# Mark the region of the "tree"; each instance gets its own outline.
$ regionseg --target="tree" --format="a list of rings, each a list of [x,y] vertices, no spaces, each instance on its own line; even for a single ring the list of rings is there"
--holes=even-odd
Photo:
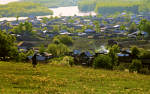
[[[30,33],[32,32],[32,23],[26,21],[24,24],[25,28],[25,32]]]
[[[134,45],[131,49],[131,53],[133,57],[134,58],[138,58],[140,54],[140,50],[135,46]]]
[[[17,52],[18,54],[17,48],[15,44],[15,40],[16,40],[14,36],[11,35],[6,33],[7,32],[1,31],[0,32],[0,58],[1,56],[3,60],[6,60],[6,57],[11,57],[16,56]]]
[[[132,61],[132,62],[130,66],[129,65],[129,69],[131,72],[135,71],[139,72],[142,67],[142,64],[140,60],[135,59],[133,60]]]
[[[73,44],[73,40],[72,37],[65,35],[57,35],[59,36],[55,36],[53,40],[53,44],[54,43],[58,44],[61,43],[65,45],[72,45]]]
[[[147,20],[146,19],[142,19],[139,24],[138,27],[138,28],[140,31],[144,31],[145,25],[146,27]]]
[[[42,53],[46,50],[45,49],[44,45],[41,45],[39,51],[41,53]]]
[[[19,19],[19,16],[16,16],[16,20],[18,23]]]
[[[101,55],[97,56],[94,60],[93,65],[94,68],[98,68],[111,69],[113,68],[111,57],[110,57],[107,55]]]
[[[17,34],[21,34],[23,36],[26,34],[32,34],[32,28],[33,30],[32,23],[28,22],[24,22],[26,23],[21,23],[16,27],[13,28],[13,32]]]
[[[126,27],[123,25],[121,25],[120,28],[120,30],[126,30]]]
[[[119,49],[118,45],[113,45],[109,50],[109,51],[108,55],[112,58],[112,62],[113,66],[116,65],[118,65],[118,58],[117,53],[121,52],[120,51],[120,47]]]
[[[59,32],[59,30],[60,30],[58,25],[53,25],[53,31],[55,32]]]
[[[48,51],[50,54],[51,52],[53,56],[62,56],[66,53],[69,52],[69,49],[66,45],[62,44],[49,44],[48,47]]]
[[[95,29],[95,30],[98,34],[100,31],[100,25],[99,21],[94,21]]]
[[[135,23],[132,23],[129,28],[129,32],[135,32],[137,29],[137,27]]]

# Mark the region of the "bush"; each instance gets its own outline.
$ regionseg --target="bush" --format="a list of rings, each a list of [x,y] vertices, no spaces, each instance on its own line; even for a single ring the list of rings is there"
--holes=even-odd
[[[150,74],[150,70],[147,68],[142,68],[142,70],[141,68],[139,72],[142,74]]]
[[[113,69],[116,70],[124,71],[126,69],[124,65],[120,65],[118,66],[114,66]]]
[[[15,59],[16,63],[17,62],[25,61],[27,58],[26,54],[22,52],[20,54],[19,52]]]
[[[145,59],[146,59],[150,58],[150,52],[148,51],[147,51],[143,52],[143,53],[140,57],[140,58]]]
[[[54,43],[58,44],[61,43],[65,45],[72,45],[73,44],[73,40],[72,37],[65,35],[59,35],[55,37],[54,36],[53,43]]]
[[[138,47],[134,46],[131,48],[131,53],[133,57],[134,58],[138,58],[140,54],[140,51]]]
[[[48,47],[48,52],[52,54],[54,56],[61,56],[66,55],[64,54],[69,52],[69,48],[67,46],[63,44],[57,44],[59,45],[55,44],[49,44]]]
[[[74,64],[73,57],[67,56],[63,57],[55,58],[52,60],[51,59],[51,64],[54,65],[67,66],[72,66]]]
[[[99,68],[112,69],[113,67],[112,61],[111,57],[110,57],[106,55],[100,55],[94,59],[93,66],[95,68]]]
[[[130,66],[129,67],[129,71],[132,72],[136,71],[139,72],[142,67],[142,64],[140,60],[135,59],[133,60],[132,61],[132,62]]]

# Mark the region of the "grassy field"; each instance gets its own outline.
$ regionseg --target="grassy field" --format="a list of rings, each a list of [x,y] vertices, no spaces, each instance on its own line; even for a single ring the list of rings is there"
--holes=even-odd
[[[76,66],[72,67],[51,65],[49,64],[40,64],[34,69],[30,63],[18,63],[0,62],[0,94],[150,94],[150,75],[144,75],[129,73],[127,72],[111,71],[99,69],[96,70],[91,68],[87,68]]]

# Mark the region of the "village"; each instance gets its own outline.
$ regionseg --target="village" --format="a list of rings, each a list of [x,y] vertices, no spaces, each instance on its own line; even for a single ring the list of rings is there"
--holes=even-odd
[[[70,56],[74,57],[74,61],[78,64],[81,65],[92,66],[92,64],[94,57],[98,56],[98,54],[107,54],[109,53],[108,46],[118,45],[120,48],[120,52],[117,54],[119,58],[119,62],[128,62],[126,63],[132,62],[132,57],[130,48],[133,46],[138,46],[136,47],[142,48],[148,51],[149,51],[149,43],[150,43],[147,32],[141,31],[137,28],[140,23],[141,20],[144,19],[150,21],[150,16],[137,15],[135,14],[130,15],[124,12],[122,13],[121,13],[115,17],[109,17],[87,16],[83,17],[79,16],[65,17],[60,17],[38,18],[34,16],[29,16],[28,19],[24,20],[18,20],[19,16],[16,21],[9,21],[5,20],[0,22],[0,29],[3,30],[16,37],[18,45],[18,50],[21,52],[27,52],[32,49],[36,52],[39,52],[40,46],[41,45],[45,45],[43,46],[47,48],[48,44],[51,44],[54,37],[60,35],[70,36],[74,41],[73,45],[69,46],[71,50],[67,53],[65,53],[66,56]],[[14,32],[14,28],[25,22],[27,22],[31,23],[32,27],[32,34],[25,31],[24,33],[20,32]],[[43,53],[39,53],[37,57],[37,60],[41,62],[42,61],[46,62],[48,60],[55,57],[52,53],[44,52]],[[150,66],[149,65],[150,58],[145,59],[142,59],[143,64]],[[28,60],[32,58],[32,56],[28,56]]]

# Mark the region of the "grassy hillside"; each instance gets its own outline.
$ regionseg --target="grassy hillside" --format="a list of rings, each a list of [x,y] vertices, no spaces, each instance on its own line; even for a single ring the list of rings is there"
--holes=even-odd
[[[10,16],[28,16],[33,15],[37,16],[48,15],[52,14],[52,10],[51,12],[48,8],[42,6],[39,4],[28,2],[12,2],[14,3],[10,3],[5,5],[0,5],[0,15],[3,16],[9,17]]]
[[[150,1],[148,0],[80,0],[78,4],[81,11],[89,11],[93,10],[94,12],[94,9],[97,13],[104,14],[112,14],[116,12],[121,12],[126,11],[135,13],[142,12],[140,11],[145,12],[150,11]]]
[[[49,64],[38,65],[36,69],[33,69],[31,64],[27,63],[16,63],[10,62],[12,63],[4,62],[0,62],[0,94],[150,94],[150,76],[142,75],[138,74],[134,74],[126,72],[111,71],[105,70],[100,70],[102,69],[97,70],[89,68],[78,67],[76,66],[72,67],[51,65]]]
[[[56,7],[65,6],[69,6],[76,5],[78,0],[21,0],[23,1],[27,1],[28,3],[28,1],[36,3],[39,3],[45,6],[50,7]]]

